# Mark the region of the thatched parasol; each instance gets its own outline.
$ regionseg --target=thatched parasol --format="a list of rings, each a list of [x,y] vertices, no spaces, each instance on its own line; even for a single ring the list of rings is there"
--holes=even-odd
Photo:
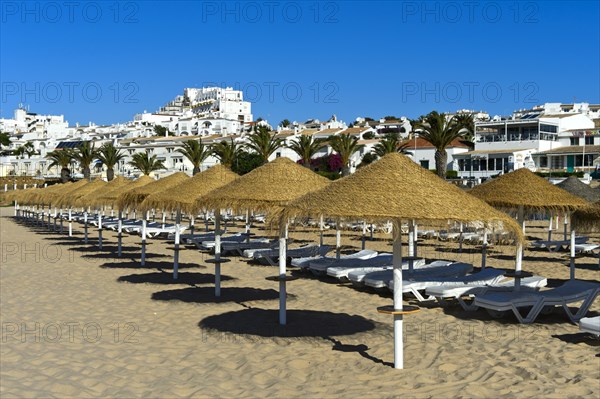
[[[115,206],[117,202],[119,196],[127,192],[143,186],[153,182],[157,180],[145,175],[133,181],[129,181],[125,184],[111,190],[99,196],[91,202],[91,206],[99,206],[106,205]]]
[[[196,209],[207,208],[221,209],[229,208],[237,211],[251,209],[259,211],[273,211],[281,208],[298,197],[322,188],[328,185],[330,181],[306,168],[299,165],[288,158],[281,157],[254,170],[225,186],[196,201]]]
[[[404,155],[393,153],[385,156],[375,163],[358,170],[354,174],[332,183],[328,187],[302,197],[292,202],[283,213],[284,217],[303,216],[331,216],[339,218],[360,219],[371,221],[393,220],[394,229],[393,258],[394,296],[393,307],[380,308],[381,312],[394,314],[394,328],[395,368],[403,368],[402,320],[404,314],[411,312],[410,308],[403,307],[402,296],[402,268],[401,219],[435,222],[451,220],[466,222],[471,221],[482,221],[489,224],[501,225],[503,229],[513,231],[518,238],[522,239],[519,227],[511,218],[441,179],[427,170],[422,168]]]
[[[470,189],[469,193],[495,207],[507,209],[516,209],[521,206],[528,211],[536,212],[541,210],[568,211],[574,210],[581,206],[586,205],[586,201],[550,183],[543,178],[536,175],[525,167],[509,173]]]
[[[220,296],[220,239],[219,235],[220,209],[229,208],[236,210],[256,210],[269,212],[276,211],[281,211],[282,207],[300,196],[325,187],[330,184],[329,180],[296,163],[285,157],[281,157],[254,170],[223,187],[213,191],[196,201],[196,207],[201,208],[212,208],[216,210],[215,215],[215,295]],[[280,324],[286,324],[286,254],[287,220],[280,222],[279,237],[279,276],[278,276],[280,292]]]
[[[178,172],[169,176],[152,182],[130,190],[128,190],[118,196],[117,203],[120,208],[135,207],[142,203],[149,195],[169,189],[189,179],[189,176],[182,172]]]
[[[570,176],[560,183],[556,185],[566,191],[587,201],[592,202],[600,201],[600,190],[596,190],[592,188],[587,184],[584,183],[575,176]]]
[[[581,208],[576,211],[572,214],[572,220],[573,228],[580,231],[589,232],[600,232],[600,200],[590,205]]]
[[[476,187],[469,191],[470,194],[485,201],[495,207],[507,210],[517,210],[517,217],[522,229],[525,229],[524,215],[525,211],[532,212],[537,212],[541,210],[569,212],[586,205],[587,201],[568,192],[552,184],[524,167],[516,171],[506,174]],[[574,279],[574,243],[575,237],[573,228],[571,230],[572,241],[571,250],[571,278]],[[520,273],[523,253],[521,246],[517,250],[517,271]],[[565,215],[565,241],[566,239],[566,223],[567,219]],[[549,241],[551,238],[551,224],[549,230]]]
[[[66,207],[85,206],[76,203],[79,198],[88,194],[95,192],[108,184],[106,182],[100,179],[96,179],[69,192],[61,195],[56,201],[56,204],[61,207]]]
[[[96,186],[89,185],[82,188],[76,193],[76,197],[73,202],[73,205],[77,207],[87,207],[92,206],[98,196],[102,195],[118,188],[123,187],[130,183],[130,181],[122,176],[118,176],[109,182],[104,182],[104,184],[94,182]]]
[[[193,176],[192,178],[188,179],[166,191],[155,193],[148,196],[140,206],[140,209],[150,209],[181,210],[187,212],[195,212],[194,205],[195,201],[214,190],[230,183],[239,177],[239,176],[226,167],[219,164]]]
[[[178,279],[179,248],[180,240],[180,225],[181,211],[192,213],[195,211],[194,206],[196,200],[218,188],[222,187],[238,178],[239,176],[223,165],[216,165],[175,186],[168,190],[149,195],[138,207],[143,210],[163,208],[163,210],[176,211],[174,250],[173,278]]]

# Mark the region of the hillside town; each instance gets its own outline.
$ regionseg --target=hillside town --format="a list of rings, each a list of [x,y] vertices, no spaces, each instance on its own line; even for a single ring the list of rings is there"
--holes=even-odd
[[[333,115],[325,120],[313,119],[302,122],[286,120],[276,124],[253,116],[251,103],[244,100],[243,92],[232,88],[207,87],[203,88],[188,88],[155,112],[137,113],[130,122],[101,126],[93,123],[70,125],[63,115],[39,115],[23,105],[15,110],[13,119],[0,119],[0,130],[3,136],[0,161],[0,177],[30,177],[44,179],[61,177],[61,169],[68,169],[70,179],[83,178],[86,167],[76,156],[71,157],[66,168],[58,165],[53,156],[62,151],[75,151],[87,142],[94,151],[106,146],[114,147],[119,155],[115,165],[108,165],[97,157],[90,161],[89,176],[106,178],[108,168],[116,175],[133,178],[143,173],[134,161],[136,154],[146,154],[158,164],[150,172],[156,179],[180,171],[191,175],[219,163],[225,163],[242,174],[261,164],[259,155],[269,161],[279,157],[286,157],[300,163],[306,163],[306,147],[313,147],[309,154],[310,168],[332,179],[347,174],[389,152],[401,151],[425,169],[443,171],[446,177],[459,179],[464,183],[476,184],[494,176],[525,167],[539,173],[560,175],[571,174],[589,177],[600,167],[600,105],[584,103],[547,103],[528,109],[518,110],[507,116],[492,116],[482,111],[460,110],[410,119],[405,116],[358,117],[349,124]],[[202,159],[196,165],[185,149],[190,140],[201,143]],[[455,127],[449,140],[440,140],[434,129],[436,115],[443,129]],[[260,143],[253,142],[259,134],[265,135],[272,146],[266,154],[260,154]],[[225,154],[231,150],[235,154],[233,158]]]

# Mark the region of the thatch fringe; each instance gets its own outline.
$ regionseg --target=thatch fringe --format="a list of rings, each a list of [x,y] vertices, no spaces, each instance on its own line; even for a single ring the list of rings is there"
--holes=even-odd
[[[90,200],[89,205],[94,207],[105,206],[116,206],[117,201],[119,196],[123,193],[145,185],[151,183],[155,181],[154,179],[145,175],[133,181],[129,181],[125,184],[119,186],[97,197]]]

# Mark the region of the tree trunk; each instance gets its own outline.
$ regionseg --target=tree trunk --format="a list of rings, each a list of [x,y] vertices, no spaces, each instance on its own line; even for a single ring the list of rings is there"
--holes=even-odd
[[[344,165],[342,168],[342,177],[344,177],[350,175],[350,166],[348,165]]]
[[[61,171],[61,182],[64,183],[68,182],[70,178],[70,170],[67,168],[62,168]]]
[[[107,181],[112,181],[114,178],[114,169],[112,168],[107,168],[106,174],[107,176]]]
[[[444,179],[446,178],[447,160],[447,153],[445,149],[442,150],[436,149],[435,155],[436,171],[437,175],[442,178]]]
[[[194,166],[193,171],[193,175],[195,175],[199,173],[200,171],[200,167],[198,166]]]
[[[84,167],[83,170],[84,179],[89,180],[91,172],[90,167]]]

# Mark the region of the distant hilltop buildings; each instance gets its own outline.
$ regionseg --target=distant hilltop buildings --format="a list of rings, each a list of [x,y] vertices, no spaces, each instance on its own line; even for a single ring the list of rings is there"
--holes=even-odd
[[[210,145],[226,139],[244,143],[247,135],[257,125],[267,126],[287,143],[304,135],[320,138],[347,133],[357,138],[364,147],[351,159],[351,170],[355,169],[378,142],[389,133],[398,134],[410,151],[409,156],[427,170],[435,167],[435,147],[419,137],[419,132],[406,117],[387,117],[379,119],[360,117],[349,125],[334,116],[326,120],[312,119],[302,122],[288,121],[280,126],[271,127],[266,120],[255,121],[252,112],[252,104],[244,99],[242,92],[230,87],[185,88],[183,93],[156,111],[137,114],[129,122],[104,126],[92,124],[70,126],[63,116],[39,115],[20,107],[15,111],[13,119],[0,119],[0,131],[10,135],[10,146],[2,148],[0,159],[0,176],[19,175],[46,177],[57,177],[60,171],[48,167],[47,154],[55,149],[74,147],[84,141],[93,141],[96,147],[110,141],[127,155],[119,164],[116,173],[132,177],[138,174],[128,163],[135,152],[147,151],[162,160],[167,168],[157,174],[165,175],[178,171],[192,172],[192,164],[176,150],[186,140],[197,138]],[[456,139],[446,149],[448,156],[448,170],[463,178],[482,179],[523,167],[542,172],[590,172],[600,166],[600,105],[581,103],[569,104],[547,103],[530,109],[514,111],[510,116],[490,116],[484,112],[461,110],[446,114],[448,118],[455,114],[473,114],[474,124],[471,142]],[[284,147],[273,154],[273,158],[283,156],[298,160],[296,153]],[[204,169],[218,162],[217,158],[209,157],[203,165]],[[327,145],[315,157],[327,155],[333,151]],[[100,163],[92,169],[97,176],[105,172]],[[18,151],[26,145],[29,151]]]

